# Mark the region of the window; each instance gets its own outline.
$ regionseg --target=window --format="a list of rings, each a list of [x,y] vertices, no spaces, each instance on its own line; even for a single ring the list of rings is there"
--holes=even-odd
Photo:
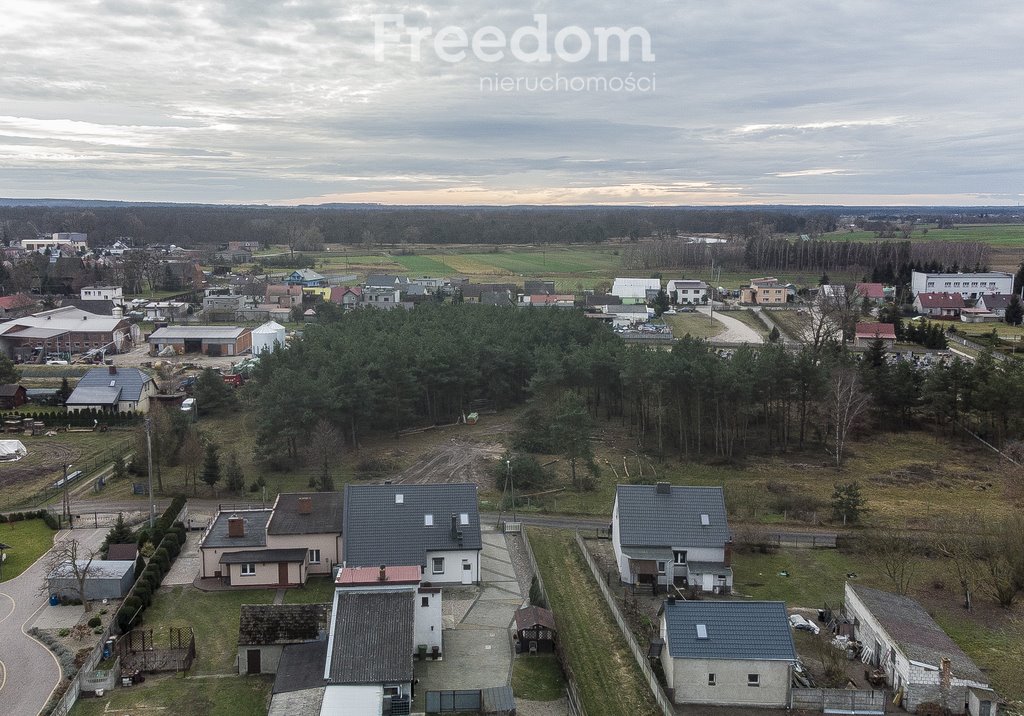
[[[666,561],[657,561],[657,569],[659,575],[666,575]]]
[[[700,515],[701,525],[704,526],[709,526],[710,524],[710,519],[708,514],[702,514]]]
[[[760,684],[759,679],[759,674],[748,674],[748,686],[753,687],[759,687]]]
[[[309,549],[309,564],[319,564],[321,561],[321,553],[319,549]]]
[[[716,674],[712,673],[708,673],[708,686],[715,686],[717,685],[716,678]]]
[[[432,574],[443,574],[445,570],[444,557],[433,557],[432,560]]]
[[[460,513],[460,524],[463,525],[469,525],[469,514],[467,513]]]
[[[241,565],[240,572],[241,576],[253,576],[256,572],[255,563],[242,563]]]
[[[399,493],[395,495],[395,503],[398,504],[403,504],[404,502],[404,495],[400,493]]]
[[[433,526],[433,518],[432,514],[425,514],[424,517],[424,526]]]
[[[674,558],[674,563],[678,565],[686,565],[686,560],[687,552],[684,550],[679,550],[673,552]]]
[[[429,607],[429,597],[425,596],[421,598],[421,607]]]
[[[696,627],[697,640],[705,640],[708,638],[707,627],[705,624],[697,624]]]

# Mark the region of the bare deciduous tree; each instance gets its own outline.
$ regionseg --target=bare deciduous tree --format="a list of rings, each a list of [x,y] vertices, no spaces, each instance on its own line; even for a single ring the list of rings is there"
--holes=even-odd
[[[921,557],[911,536],[902,530],[878,528],[873,531],[872,537],[869,541],[887,576],[898,594],[906,595],[921,565]]]
[[[43,582],[38,592],[46,597],[51,591],[46,577],[54,574],[71,581],[71,587],[64,587],[62,591],[71,592],[76,598],[81,600],[86,612],[92,611],[91,601],[86,597],[86,582],[89,575],[94,570],[93,561],[101,558],[100,551],[86,548],[74,538],[67,538],[57,543],[46,559]]]
[[[839,366],[833,374],[826,406],[828,412],[829,432],[832,442],[831,454],[835,457],[836,468],[841,467],[845,448],[849,435],[857,421],[867,409],[871,398],[863,388],[856,370],[850,366]]]
[[[342,453],[343,438],[340,432],[327,420],[321,418],[312,431],[308,450],[313,463],[317,472],[311,477],[310,486],[322,491],[334,491],[334,486],[331,475],[331,466],[340,460]]]

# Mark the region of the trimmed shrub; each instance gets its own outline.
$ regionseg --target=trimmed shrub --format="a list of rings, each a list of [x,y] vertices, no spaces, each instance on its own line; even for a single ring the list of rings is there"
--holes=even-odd
[[[98,615],[89,619],[87,623],[89,627],[94,628],[101,626],[102,622],[101,618]]]

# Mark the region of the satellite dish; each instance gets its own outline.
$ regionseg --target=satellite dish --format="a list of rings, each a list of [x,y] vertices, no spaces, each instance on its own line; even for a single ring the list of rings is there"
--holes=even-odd
[[[120,329],[114,331],[112,336],[115,349],[119,352],[121,351],[126,339],[126,335],[124,330]]]

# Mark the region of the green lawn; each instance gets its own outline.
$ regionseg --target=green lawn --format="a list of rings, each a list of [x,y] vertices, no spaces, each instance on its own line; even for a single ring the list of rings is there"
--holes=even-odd
[[[2,568],[2,581],[6,581],[18,576],[52,547],[54,531],[49,528],[41,518],[17,522],[0,524],[0,543],[9,545],[9,549],[5,550],[6,558]]]
[[[681,338],[688,334],[694,338],[709,339],[725,331],[725,325],[707,315],[696,313],[681,313],[663,317],[666,324],[670,326],[675,338]],[[740,312],[730,312],[730,316]]]
[[[563,645],[586,711],[591,716],[630,714],[637,715],[660,713],[648,688],[586,565],[570,533],[529,528],[529,537],[548,592],[548,597],[559,628],[558,638]]]
[[[1024,247],[1024,224],[980,224],[978,225],[965,225],[949,229],[938,229],[933,226],[928,227],[927,234],[923,233],[924,225],[914,229],[910,241],[980,241],[995,247],[1004,247],[1017,248]],[[874,231],[837,231],[822,237],[828,240],[844,241],[877,241]],[[892,241],[903,240],[902,235],[897,231],[897,239],[886,239]]]
[[[393,259],[407,271],[416,276],[427,276],[440,277],[447,276],[453,273],[453,269],[445,262],[445,258],[439,255],[435,256],[415,255],[409,256],[399,256]]]
[[[290,589],[286,591],[284,602],[288,604],[305,604],[332,603],[335,590],[334,580],[327,576],[316,576],[309,578],[306,584],[303,588]]]
[[[768,330],[762,320],[749,309],[739,311],[734,311],[724,312],[722,313],[743,323],[754,330],[763,337],[767,337]]]
[[[129,716],[142,713],[169,713],[184,716],[235,716],[239,714],[262,714],[267,712],[273,680],[270,676],[252,676],[217,679],[192,678],[179,676],[147,676],[146,683],[128,688],[117,688],[102,698],[80,698],[71,712],[71,716]]]
[[[512,685],[515,697],[535,701],[551,701],[560,698],[564,695],[565,683],[557,657],[553,654],[538,654],[533,656],[527,655],[519,655],[514,659],[513,666]]]
[[[151,605],[142,615],[142,628],[153,629],[155,644],[165,643],[169,627],[191,626],[195,632],[197,658],[192,670],[192,674],[227,674],[236,673],[237,642],[241,604],[270,604],[273,600],[275,589],[214,592],[202,592],[191,586],[176,586],[168,590],[159,592]]]

